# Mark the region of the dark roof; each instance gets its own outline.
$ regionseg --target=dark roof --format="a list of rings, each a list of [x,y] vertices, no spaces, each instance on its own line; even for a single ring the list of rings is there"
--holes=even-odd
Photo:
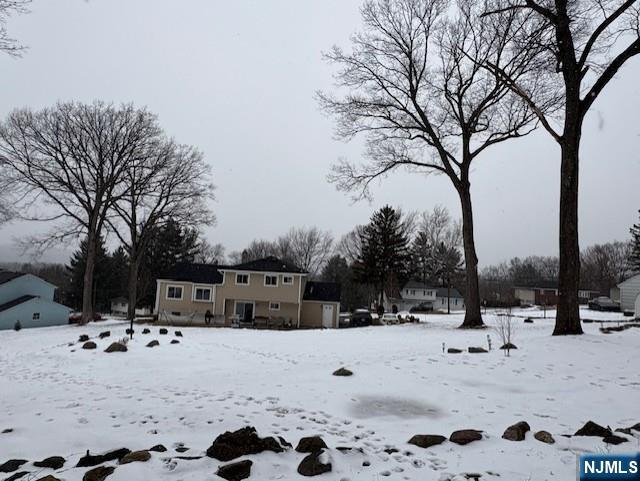
[[[224,268],[230,270],[250,271],[261,272],[294,273],[307,273],[294,265],[286,261],[277,258],[273,256],[264,258]]]
[[[0,284],[3,284],[21,276],[26,275],[23,273],[15,272],[3,270],[0,270]]]
[[[312,301],[340,302],[341,294],[341,287],[338,283],[310,281],[306,283],[305,290],[303,297],[303,300]]]
[[[223,280],[223,275],[218,271],[219,266],[208,264],[194,264],[182,263],[176,265],[173,270],[169,272],[169,274],[163,277],[169,280],[191,282],[205,284],[221,284]]]
[[[461,294],[457,289],[452,287],[449,295],[448,290],[445,286],[444,288],[437,288],[436,291],[436,296],[440,298],[448,298],[446,297],[455,298],[464,298]]]
[[[38,296],[29,295],[25,295],[1,305],[0,306],[0,312],[2,312],[12,308],[16,306],[31,300],[32,299],[36,298]]]
[[[406,282],[406,284],[402,288],[420,289],[430,290],[437,289],[421,282],[413,280]]]

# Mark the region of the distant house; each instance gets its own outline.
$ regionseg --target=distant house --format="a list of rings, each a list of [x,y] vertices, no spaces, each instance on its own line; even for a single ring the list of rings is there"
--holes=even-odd
[[[158,280],[154,313],[159,319],[170,322],[211,323],[215,325],[227,326],[247,324],[268,327],[290,327],[301,328],[324,327],[330,328],[337,327],[340,308],[340,288],[339,284],[307,281],[308,274],[297,267],[274,257],[266,258],[233,266],[225,266],[201,264],[180,264],[168,275]]]
[[[71,309],[53,301],[56,286],[53,285],[34,275],[2,270],[0,274],[0,329],[14,329],[17,323],[23,328],[51,326],[67,324],[69,320],[69,314]]]
[[[117,297],[110,300],[110,310],[111,314],[118,316],[128,316],[128,299],[124,297]],[[148,316],[152,314],[151,308],[144,307],[142,308],[136,308],[135,312],[136,316]]]
[[[449,304],[452,310],[461,310],[465,308],[464,299],[458,290],[452,287],[450,291],[447,288],[435,287],[416,281],[409,281],[397,292],[392,295],[385,294],[385,305],[391,308],[396,307],[398,311],[409,311],[413,308],[420,308],[426,310],[446,310]]]
[[[523,305],[556,306],[558,301],[558,293],[557,282],[549,282],[547,283],[541,283],[534,286],[523,286],[514,288],[514,298]],[[599,296],[599,291],[587,289],[580,289],[578,295],[580,304],[587,304],[590,300]]]
[[[620,306],[622,311],[634,312],[637,319],[640,318],[640,273],[637,274],[632,276],[618,285],[620,296]]]

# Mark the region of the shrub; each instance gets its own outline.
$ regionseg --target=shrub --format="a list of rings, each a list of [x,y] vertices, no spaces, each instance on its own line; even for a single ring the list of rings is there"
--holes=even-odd
[[[16,321],[15,325],[14,326],[14,330],[16,331],[20,331],[22,327],[21,328],[21,324],[20,321]]]

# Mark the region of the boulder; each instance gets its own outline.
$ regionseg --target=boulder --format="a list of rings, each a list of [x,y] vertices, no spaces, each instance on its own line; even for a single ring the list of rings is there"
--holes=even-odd
[[[302,460],[297,469],[297,471],[300,475],[310,477],[333,471],[332,470],[332,465],[328,457],[324,451],[319,452],[315,452],[308,455]]]
[[[257,433],[254,427],[248,426],[233,432],[228,431],[218,436],[210,447],[206,451],[206,456],[223,461],[228,461],[245,455],[256,454],[266,451],[270,451],[278,453],[284,452],[285,449],[279,441],[272,437],[260,438]]]
[[[587,436],[600,437],[604,438],[613,434],[609,428],[605,428],[592,421],[588,421],[585,425],[574,434],[574,436]]]
[[[115,471],[115,467],[109,466],[100,466],[86,472],[83,477],[81,481],[103,481],[110,475]]]
[[[459,430],[452,433],[449,439],[452,442],[459,445],[465,445],[482,439],[482,431],[470,429],[463,430]]]
[[[102,339],[108,337],[110,337],[111,334],[110,331],[104,331],[99,334],[99,338]]]
[[[159,330],[159,334],[163,335],[167,335],[168,334],[168,330],[166,328],[162,328]]]
[[[115,352],[127,352],[127,346],[123,344],[118,342],[113,342],[104,352],[110,353]]]
[[[251,473],[251,469],[253,462],[250,460],[243,460],[241,461],[232,463],[225,465],[219,467],[216,475],[228,481],[240,481],[244,479],[249,478]]]
[[[44,459],[41,461],[34,462],[34,466],[39,467],[48,468],[56,470],[62,468],[65,463],[65,458],[58,456],[53,456]]]
[[[616,429],[616,432],[621,432],[628,435],[633,436],[632,430],[633,431],[640,431],[640,423],[638,423],[633,426],[632,426],[625,428],[620,428]]]
[[[25,471],[22,471],[15,473],[11,476],[7,478],[4,479],[4,481],[15,481],[22,478],[28,474],[30,474],[30,472]]]
[[[166,452],[167,450],[167,448],[161,444],[158,444],[149,449],[148,451],[157,452]]]
[[[57,478],[51,475],[47,475],[47,476],[37,479],[36,481],[62,481]]]
[[[327,448],[326,444],[320,436],[310,436],[301,438],[295,450],[301,453],[311,453],[315,452],[320,451]]]
[[[148,461],[151,457],[150,451],[142,450],[137,451],[133,451],[127,454],[120,460],[120,464],[126,464],[134,462],[144,462]]]
[[[533,319],[531,318],[526,318],[524,321],[524,323],[534,323]]]
[[[183,337],[183,335],[181,331],[175,331],[175,336],[178,337]]]
[[[531,430],[528,422],[522,421],[508,427],[503,434],[501,438],[512,441],[524,441],[526,433]]]
[[[175,451],[179,453],[183,453],[187,451],[189,451],[190,448],[184,446],[180,446],[176,448],[175,447]]]
[[[144,328],[142,332],[142,334],[150,334],[150,332],[151,332],[149,328]]]
[[[604,437],[603,440],[604,443],[614,445],[618,445],[623,443],[628,442],[628,439],[620,436],[614,435],[612,433],[612,435]]]
[[[332,373],[334,374],[332,375],[337,376],[344,377],[353,375],[353,372],[343,367],[342,367]]]
[[[11,459],[0,465],[0,473],[10,473],[16,471],[24,464],[29,461],[22,459]]]
[[[85,456],[81,457],[75,467],[89,467],[96,466],[105,462],[116,460],[120,461],[122,458],[131,452],[130,449],[123,448],[110,451],[101,455],[91,455],[88,449]]]
[[[545,431],[539,431],[534,434],[534,438],[539,441],[548,444],[553,444],[555,443],[555,439],[553,437],[549,432]]]
[[[485,349],[481,347],[468,347],[468,352],[471,353],[486,353],[489,352]]]
[[[89,340],[89,336],[85,334],[79,336],[78,342],[85,342]]]
[[[498,349],[504,350],[507,350],[518,349],[516,345],[512,343],[507,343],[503,345]]]
[[[446,437],[440,435],[436,435],[428,434],[422,435],[414,435],[408,442],[408,443],[425,449],[434,446],[441,444],[446,441]]]
[[[447,351],[447,353],[458,354],[464,352],[460,349],[456,348],[448,348]]]
[[[82,346],[82,349],[88,350],[92,350],[97,348],[97,347],[96,343],[92,341],[87,341],[89,342],[85,342]]]
[[[159,346],[159,341],[155,340],[152,340],[145,346],[151,348],[157,346]]]
[[[2,434],[7,434],[13,432],[13,428],[6,428],[1,431]]]
[[[170,344],[179,344],[180,342],[180,341],[176,339],[172,339],[174,340],[171,340]]]
[[[135,333],[135,331],[133,329],[129,328],[128,327],[125,331],[127,335],[131,335]]]

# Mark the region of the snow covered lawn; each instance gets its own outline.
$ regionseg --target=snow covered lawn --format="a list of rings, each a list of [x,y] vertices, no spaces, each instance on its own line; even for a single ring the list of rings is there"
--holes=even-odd
[[[464,480],[464,473],[480,473],[482,481],[575,480],[576,454],[585,451],[634,452],[640,448],[638,438],[617,446],[606,446],[599,437],[568,437],[590,420],[614,429],[640,423],[640,373],[638,366],[640,328],[607,335],[598,332],[599,324],[586,324],[584,337],[552,338],[553,319],[537,319],[531,325],[516,317],[515,350],[508,359],[497,349],[499,342],[494,330],[457,331],[463,314],[423,316],[425,323],[340,330],[284,332],[223,329],[181,328],[180,344],[170,345],[174,329],[162,337],[154,326],[150,335],[142,335],[140,325],[127,353],[103,353],[106,346],[124,335],[125,324],[114,321],[78,326],[0,332],[0,430],[14,430],[0,435],[0,464],[11,458],[30,460],[18,470],[31,472],[22,480],[29,481],[51,474],[64,481],[80,481],[88,468],[73,468],[88,448],[93,454],[123,447],[138,451],[162,443],[169,451],[152,454],[151,460],[118,466],[108,481],[219,479],[214,474],[222,462],[209,458],[185,460],[175,456],[201,456],[221,432],[254,425],[261,436],[281,435],[295,447],[300,437],[318,434],[328,443],[333,470],[317,479],[352,480]],[[253,460],[251,480],[305,479],[295,472],[304,455],[291,450],[281,455],[269,452],[247,457]],[[415,433],[448,435],[459,429],[482,429],[485,439],[461,447],[449,441],[426,450],[406,443]],[[500,438],[507,427],[523,419],[532,426],[524,442],[512,442]],[[487,334],[491,335],[494,349],[488,354],[445,354],[442,347],[487,346]],[[56,455],[68,458],[64,467],[56,472],[34,467],[31,462]],[[552,432],[557,444],[548,445],[533,439],[533,432],[541,430]],[[99,349],[86,352],[77,341],[79,334],[89,334]],[[332,377],[332,372],[343,366],[355,372],[351,377]],[[111,338],[97,339],[99,331],[111,330]],[[157,348],[144,347],[152,338],[161,341]],[[363,448],[342,453],[337,447]],[[190,449],[181,454],[175,451],[181,444]],[[492,325],[494,317],[489,313],[484,320]]]

